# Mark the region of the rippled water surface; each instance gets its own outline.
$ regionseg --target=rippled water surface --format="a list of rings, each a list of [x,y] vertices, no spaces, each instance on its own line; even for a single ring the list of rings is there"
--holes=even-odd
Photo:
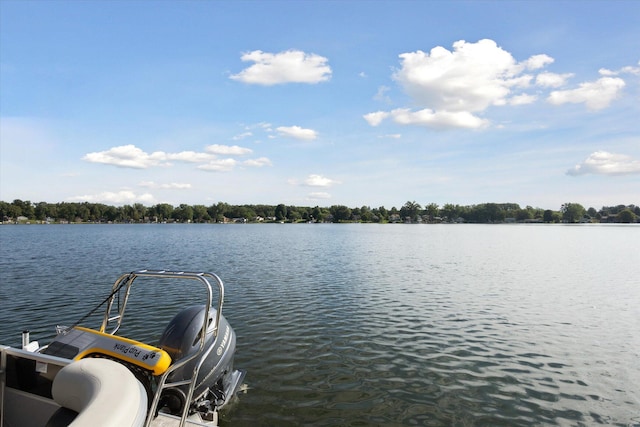
[[[100,225],[0,226],[0,342],[19,346],[21,329],[30,328],[34,339],[48,340],[56,323],[72,324],[102,300],[119,274],[141,268],[212,271],[226,283],[224,314],[239,335],[235,366],[247,370],[247,390],[223,415],[224,426],[396,426],[404,425],[437,426],[640,425],[640,226],[453,225]],[[169,320],[189,299],[185,288],[173,293],[162,287],[141,295],[137,302],[148,311],[134,320],[131,332],[153,342]]]

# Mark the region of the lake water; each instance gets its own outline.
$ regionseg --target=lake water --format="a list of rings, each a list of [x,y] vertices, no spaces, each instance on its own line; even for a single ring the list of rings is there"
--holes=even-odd
[[[640,226],[634,225],[375,225],[371,224],[149,225],[52,225],[0,226],[0,343],[19,346],[21,329],[31,328],[33,338],[45,342],[51,337],[55,323],[72,324],[104,298],[118,275],[138,268],[216,272],[226,284],[224,313],[238,335],[236,367],[247,370],[248,391],[222,414],[223,426],[540,426],[640,425]],[[180,309],[189,294],[150,293],[142,301],[151,312],[138,320],[133,331],[155,340],[169,319]]]

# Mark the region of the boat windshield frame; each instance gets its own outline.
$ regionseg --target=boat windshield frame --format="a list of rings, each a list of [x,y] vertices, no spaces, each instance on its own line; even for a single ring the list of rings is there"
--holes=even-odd
[[[207,333],[213,333],[214,339],[218,334],[221,315],[224,299],[224,286],[222,281],[215,273],[201,272],[181,272],[161,270],[140,270],[121,275],[113,285],[111,294],[107,301],[107,306],[99,332],[115,335],[122,323],[128,299],[134,283],[138,277],[172,279],[183,279],[196,281],[203,285],[206,289],[208,297],[205,306],[204,319],[200,335],[199,349],[192,354],[179,360],[173,362],[165,372],[160,376],[156,391],[150,406],[145,426],[149,426],[157,409],[161,393],[165,389],[190,384],[185,402],[190,402],[192,398],[198,373],[204,361],[214,347],[205,348]],[[191,379],[173,382],[167,382],[169,375],[173,372],[198,357],[200,361],[195,365]],[[214,324],[209,326],[208,321],[213,299],[212,281],[217,285],[219,292]],[[123,287],[126,295],[119,305],[118,313],[113,316],[111,314],[116,297]],[[180,420],[180,426],[185,426],[190,404],[186,403],[183,409]],[[111,330],[107,330],[112,322],[116,322]]]

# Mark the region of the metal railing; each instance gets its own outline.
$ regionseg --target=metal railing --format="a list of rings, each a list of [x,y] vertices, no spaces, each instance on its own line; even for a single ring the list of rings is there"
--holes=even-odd
[[[147,417],[145,427],[149,427],[156,413],[161,394],[166,389],[185,385],[189,385],[180,421],[180,427],[184,426],[189,412],[191,401],[200,369],[209,354],[213,349],[213,345],[205,350],[205,344],[207,337],[207,332],[212,331],[214,340],[218,333],[224,297],[224,285],[220,278],[213,273],[199,272],[177,272],[161,270],[141,270],[121,275],[113,285],[112,293],[108,301],[100,332],[114,334],[118,331],[124,318],[124,314],[133,283],[139,277],[170,279],[183,279],[199,281],[206,289],[208,297],[206,303],[198,350],[194,353],[172,363],[167,370],[160,376],[157,386]],[[168,377],[175,371],[191,361],[199,357],[199,362],[195,364],[191,379],[171,382],[167,382]],[[211,309],[213,294],[211,280],[218,286],[219,292],[215,321],[212,325],[208,324],[209,314]],[[117,294],[124,287],[125,295],[116,314],[112,316],[113,305]],[[115,325],[110,331],[106,331],[114,321]]]

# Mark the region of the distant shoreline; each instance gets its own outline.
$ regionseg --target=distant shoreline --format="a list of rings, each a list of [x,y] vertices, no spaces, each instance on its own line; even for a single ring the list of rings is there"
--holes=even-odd
[[[414,201],[408,201],[398,210],[395,206],[388,210],[383,206],[376,208],[366,206],[349,208],[343,205],[333,205],[329,207],[307,207],[279,205],[231,205],[221,202],[209,206],[183,204],[176,206],[164,203],[147,207],[141,204],[118,206],[84,202],[36,203],[16,199],[11,204],[0,200],[0,223],[75,224],[79,223],[98,224],[161,223],[371,223],[402,223],[421,224],[466,223],[500,224],[505,223],[635,223],[640,221],[640,206],[631,205],[604,206],[598,210],[592,207],[586,209],[578,203],[564,203],[558,211],[527,206],[523,208],[517,203],[487,203],[463,206],[448,203],[442,206],[432,203],[423,206]]]

